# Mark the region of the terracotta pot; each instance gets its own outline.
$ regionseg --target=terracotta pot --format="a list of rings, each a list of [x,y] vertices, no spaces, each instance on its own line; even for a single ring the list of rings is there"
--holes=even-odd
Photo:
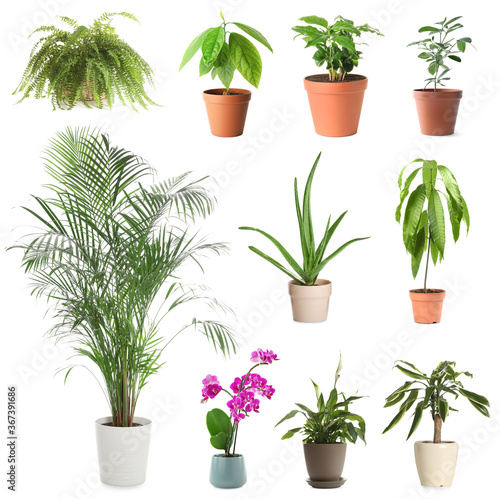
[[[328,482],[333,483],[341,481],[341,477],[345,462],[347,443],[317,444],[303,444],[305,460],[308,474],[309,474],[311,485],[315,482]]]
[[[299,285],[293,280],[289,281],[289,292],[291,299],[293,318],[296,322],[311,323],[322,322],[326,321],[328,314],[329,301],[332,287],[330,281],[323,279],[317,279],[316,284],[312,286]]]
[[[439,323],[441,320],[444,298],[445,300],[446,291],[441,289],[427,289],[433,292],[428,293],[418,292],[424,290],[410,290],[409,294],[411,299],[414,318],[415,323],[428,324]]]
[[[368,79],[361,75],[348,75],[353,80],[332,82],[328,81],[328,75],[312,75],[304,78],[304,85],[307,92],[316,134],[331,137],[340,137],[353,135],[357,133],[364,95],[367,85]],[[323,77],[324,81],[313,81],[310,79],[319,79]]]
[[[459,447],[458,442],[443,442],[440,444],[435,444],[430,441],[417,441],[414,446],[415,458],[417,469],[421,484],[425,486],[439,487],[452,485],[456,467]]]
[[[454,133],[455,127],[460,101],[463,93],[461,90],[449,89],[439,89],[435,91],[432,89],[418,89],[413,91],[413,95],[415,100],[420,124],[421,133],[425,135],[436,136],[450,135]]]
[[[244,456],[240,455],[227,457],[222,454],[213,455],[212,458],[209,481],[216,488],[228,489],[241,487],[247,482],[247,477]]]
[[[227,89],[214,89],[203,91],[203,97],[207,111],[211,133],[216,136],[223,137],[233,137],[242,135],[244,129],[249,102],[251,98],[251,93],[249,90],[232,88],[229,89],[230,95],[222,95]]]
[[[137,417],[133,420],[139,426],[125,427],[116,427],[107,425],[113,421],[111,417],[99,418],[95,423],[98,455],[100,479],[104,483],[117,486],[129,486],[141,484],[145,481],[152,423],[149,419]]]

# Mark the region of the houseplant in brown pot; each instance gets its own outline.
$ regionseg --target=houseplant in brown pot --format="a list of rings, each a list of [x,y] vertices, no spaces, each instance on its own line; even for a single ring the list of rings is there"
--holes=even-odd
[[[449,80],[448,59],[455,62],[461,62],[461,58],[458,54],[465,52],[466,48],[472,41],[470,37],[454,38],[453,33],[464,26],[459,22],[460,16],[449,20],[445,19],[431,26],[425,26],[419,29],[419,33],[425,33],[425,38],[419,41],[413,42],[407,46],[417,46],[420,51],[418,57],[426,61],[430,77],[426,79],[424,88],[414,90],[413,94],[416,104],[422,134],[434,136],[450,135],[454,132],[460,101],[462,97],[462,90],[437,88],[444,85],[443,81]]]
[[[427,253],[423,288],[410,290],[410,294],[415,322],[425,324],[439,323],[441,319],[443,304],[446,292],[441,289],[427,288],[427,279],[430,257],[435,265],[443,259],[445,246],[445,212],[441,198],[445,200],[455,243],[459,239],[461,225],[464,221],[468,234],[470,223],[470,219],[467,205],[461,194],[457,181],[449,169],[433,160],[416,159],[403,168],[398,179],[398,184],[400,191],[400,201],[395,214],[397,222],[401,224],[401,216],[404,202],[407,198],[403,221],[403,240],[407,251],[411,256],[411,267],[414,280],[418,273],[423,256]],[[403,177],[407,167],[415,163],[422,164],[410,173],[403,184]],[[423,180],[410,194],[411,185],[420,172]]]
[[[443,441],[441,437],[443,423],[447,420],[450,411],[458,411],[450,406],[447,397],[452,396],[456,399],[460,396],[464,397],[484,416],[489,417],[488,408],[490,404],[485,397],[465,389],[459,378],[463,375],[472,378],[472,374],[468,372],[459,372],[455,370],[455,362],[444,361],[439,363],[429,376],[417,369],[413,364],[403,361],[398,361],[395,365],[400,371],[412,380],[405,383],[386,398],[385,407],[390,407],[400,403],[399,411],[382,433],[385,433],[391,429],[414,407],[412,423],[407,439],[411,437],[418,427],[425,411],[429,410],[434,424],[434,437],[432,441],[416,441],[414,447],[415,457],[418,474],[422,485],[438,487],[451,485],[455,472],[459,447],[457,442]]]
[[[239,136],[243,133],[251,92],[244,89],[230,87],[236,69],[253,87],[258,88],[262,72],[262,61],[259,52],[253,43],[246,37],[239,33],[229,31],[230,26],[234,26],[262,44],[272,52],[272,48],[266,38],[257,30],[245,24],[234,22],[227,22],[221,12],[222,24],[217,27],[207,29],[196,37],[188,47],[181,62],[179,70],[183,68],[201,48],[201,55],[199,66],[199,75],[211,74],[212,80],[218,77],[224,87],[203,91],[203,96],[206,106],[211,131],[214,136],[229,137]]]
[[[120,16],[139,22],[133,14],[123,12],[119,13],[104,13],[89,26],[81,25],[76,21],[67,17],[59,18],[73,30],[68,31],[52,26],[43,26],[32,32],[44,34],[33,47],[28,65],[25,71],[21,82],[15,91],[23,94],[21,101],[33,94],[35,98],[50,98],[54,109],[72,109],[79,101],[87,107],[103,108],[106,104],[111,109],[117,98],[125,105],[129,104],[134,110],[137,103],[145,109],[148,105],[156,105],[148,96],[144,87],[146,83],[153,84],[153,71],[147,62],[125,41],[118,36],[112,24],[113,17]]]
[[[367,77],[351,73],[358,64],[361,54],[358,47],[362,42],[354,40],[360,38],[364,32],[383,36],[378,29],[373,28],[366,24],[357,27],[354,22],[338,15],[331,26],[326,19],[316,16],[306,16],[299,19],[307,24],[291,28],[306,42],[306,48],[315,47],[313,58],[318,67],[325,65],[329,73],[307,76],[304,80],[305,88],[308,94],[309,102],[316,133],[326,136],[335,137],[349,136],[357,133],[364,95],[368,81]]]
[[[341,358],[335,375],[334,387],[326,401],[319,388],[312,380],[316,395],[317,412],[312,410],[302,404],[295,404],[299,409],[293,410],[278,422],[276,426],[300,413],[306,418],[305,425],[289,430],[281,439],[287,439],[298,433],[302,433],[304,437],[303,442],[304,454],[309,477],[307,481],[313,488],[336,488],[342,486],[346,480],[342,475],[346,456],[347,442],[356,443],[359,437],[365,443],[365,433],[366,425],[363,418],[349,411],[350,404],[363,397],[357,396],[346,397],[343,392],[339,392],[336,385],[340,375],[342,364]]]
[[[240,227],[241,230],[251,230],[260,233],[274,244],[291,268],[290,270],[252,245],[249,249],[272,264],[292,279],[289,283],[289,291],[291,298],[293,317],[297,322],[321,322],[327,320],[329,302],[332,286],[330,281],[325,279],[317,279],[324,267],[350,245],[357,241],[368,239],[368,237],[356,238],[346,242],[325,258],[326,249],[338,226],[348,211],[342,213],[335,222],[331,224],[331,216],[329,217],[324,234],[317,246],[315,241],[311,211],[311,191],[313,178],[321,155],[320,152],[310,172],[304,191],[302,207],[300,203],[296,177],[294,183],[295,205],[298,221],[303,260],[302,267],[275,238],[262,230],[250,227]]]

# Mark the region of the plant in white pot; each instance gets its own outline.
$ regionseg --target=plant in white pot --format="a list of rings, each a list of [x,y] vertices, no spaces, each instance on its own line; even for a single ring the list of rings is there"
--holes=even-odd
[[[462,18],[460,16],[435,23],[431,26],[425,26],[419,29],[419,33],[425,33],[424,39],[409,44],[408,46],[416,46],[420,51],[418,57],[426,61],[430,77],[426,79],[424,88],[414,90],[413,95],[415,100],[422,134],[434,136],[450,135],[454,133],[460,102],[463,94],[462,90],[442,88],[437,88],[444,85],[444,81],[450,80],[449,75],[450,68],[448,60],[460,63],[462,54],[472,42],[470,37],[453,38],[454,32],[464,27],[458,20]]]
[[[411,256],[411,264],[413,279],[417,277],[423,256],[427,251],[423,288],[410,290],[410,295],[415,322],[425,324],[440,323],[446,291],[442,289],[427,288],[427,279],[430,259],[431,255],[434,265],[443,260],[446,240],[443,200],[446,204],[454,241],[459,240],[461,224],[464,222],[468,233],[470,225],[470,220],[468,208],[453,174],[449,169],[433,160],[416,159],[404,167],[400,173],[398,180],[398,184],[400,191],[400,202],[396,210],[396,221],[400,224],[403,206],[406,201],[402,226],[403,240],[407,251]],[[403,184],[403,177],[407,167],[415,163],[422,163],[410,173]],[[413,181],[421,174],[422,181],[410,192]]]
[[[75,356],[81,356],[100,372],[103,382],[101,386],[108,402],[110,415],[96,421],[97,441],[101,479],[105,483],[115,485],[135,485],[145,481],[151,420],[136,416],[137,402],[142,389],[161,366],[161,352],[178,334],[191,326],[201,331],[214,346],[225,354],[235,350],[235,341],[231,328],[220,321],[194,319],[165,343],[161,335],[160,321],[179,306],[193,300],[224,309],[216,300],[199,287],[182,284],[182,268],[190,261],[198,263],[205,256],[222,254],[226,249],[225,244],[200,240],[189,233],[191,224],[211,213],[215,200],[203,185],[203,179],[192,179],[186,174],[148,186],[139,183],[153,174],[152,168],[139,157],[128,151],[111,145],[107,136],[96,130],[68,128],[53,139],[45,155],[47,171],[52,178],[49,197],[34,196],[36,208],[25,208],[41,225],[37,232],[27,235],[15,247],[24,250],[23,268],[31,275],[34,295],[49,299],[56,322],[48,335],[71,342]],[[75,365],[65,366],[65,381]]]
[[[488,407],[490,405],[486,397],[465,389],[459,378],[463,375],[472,378],[472,374],[468,372],[459,372],[455,370],[455,362],[444,361],[439,363],[429,376],[419,370],[411,363],[404,361],[398,361],[395,365],[400,371],[412,380],[405,383],[386,398],[386,403],[384,407],[390,407],[400,403],[399,411],[382,433],[385,433],[394,427],[414,405],[413,418],[407,441],[417,429],[425,411],[429,410],[434,426],[434,437],[432,441],[417,441],[414,446],[415,458],[418,473],[422,486],[451,486],[455,472],[459,447],[457,442],[441,440],[442,424],[447,420],[450,411],[458,411],[449,405],[447,398],[451,396],[457,399],[460,395],[464,397],[484,416],[489,417]]]
[[[218,408],[213,409],[207,413],[206,420],[207,428],[211,436],[210,443],[216,449],[224,451],[224,453],[213,455],[210,472],[210,482],[214,487],[223,489],[238,488],[244,485],[247,479],[244,456],[236,453],[236,443],[240,422],[255,413],[259,413],[260,403],[260,398],[271,399],[275,392],[273,386],[267,383],[266,379],[253,371],[261,365],[269,365],[278,360],[277,355],[271,350],[263,350],[259,348],[251,354],[250,361],[256,364],[240,377],[236,377],[228,390],[222,387],[216,376],[208,375],[203,379],[202,404],[214,398],[223,390],[231,399],[226,404],[230,412],[229,416],[222,410]]]
[[[326,401],[317,384],[312,381],[316,393],[317,411],[313,411],[304,405],[297,403],[299,409],[293,410],[278,422],[276,426],[300,413],[307,419],[304,425],[290,430],[282,436],[282,440],[290,438],[297,433],[304,434],[303,444],[307,470],[310,478],[306,481],[314,488],[336,488],[342,486],[346,480],[342,475],[346,456],[347,442],[356,443],[359,437],[365,443],[365,435],[366,425],[363,418],[349,411],[350,404],[363,397],[357,396],[346,397],[344,393],[338,391],[337,384],[343,364],[340,358],[335,377],[334,387]]]
[[[289,283],[289,291],[291,298],[293,317],[295,321],[309,323],[326,321],[328,313],[329,300],[331,293],[331,281],[317,278],[324,267],[352,243],[363,240],[370,237],[355,238],[343,244],[327,257],[325,257],[326,250],[338,226],[348,211],[343,212],[335,222],[331,224],[331,216],[329,217],[323,237],[317,245],[315,241],[311,211],[311,189],[314,176],[321,154],[321,152],[317,157],[311,170],[304,191],[302,206],[300,204],[296,177],[294,183],[295,203],[303,260],[302,267],[281,244],[272,236],[262,230],[250,227],[240,227],[241,230],[251,230],[260,233],[274,244],[291,268],[290,270],[255,247],[250,245],[249,249],[272,264],[292,279]]]

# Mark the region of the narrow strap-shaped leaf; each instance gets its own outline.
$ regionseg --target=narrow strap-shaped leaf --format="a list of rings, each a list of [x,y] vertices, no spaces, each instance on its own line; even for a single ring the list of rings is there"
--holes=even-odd
[[[414,163],[419,162],[423,162],[424,160],[420,158],[416,158],[418,159],[415,159],[406,165],[401,171],[398,177],[398,186],[401,191],[401,189],[403,176],[405,171],[407,168],[409,166]]]
[[[257,30],[245,24],[235,22],[231,23],[235,25],[247,34],[262,44],[272,52],[273,52],[273,50],[270,44],[266,38]]]
[[[411,194],[407,202],[403,224],[403,240],[407,251],[411,254],[413,254],[418,225],[420,220],[426,198],[426,189],[424,184],[420,184]]]
[[[249,246],[249,249],[266,260],[272,264],[295,281],[299,283],[303,283],[300,277],[298,277],[292,273],[282,265],[278,262],[253,246]]]
[[[450,170],[446,167],[442,165],[438,165],[437,167],[447,191],[454,202],[456,215],[459,223],[461,221],[463,212],[462,198],[458,184],[454,176]]]
[[[411,184],[419,172],[423,167],[419,167],[411,173],[405,182],[404,188],[400,191],[400,202],[396,210],[395,218],[399,224],[401,217],[401,212],[403,204],[405,200],[408,195]]]
[[[348,212],[346,211],[341,214],[335,222],[329,227],[330,216],[328,220],[327,227],[325,234],[316,251],[315,266],[319,264],[323,258],[328,244],[336,230],[338,226],[346,214]]]
[[[439,194],[436,190],[432,190],[429,197],[428,208],[428,213],[432,240],[434,241],[441,256],[444,256],[445,242],[445,224],[444,211]]]
[[[411,437],[418,427],[422,419],[424,405],[423,402],[419,402],[416,407],[411,427],[407,437],[407,440]]]

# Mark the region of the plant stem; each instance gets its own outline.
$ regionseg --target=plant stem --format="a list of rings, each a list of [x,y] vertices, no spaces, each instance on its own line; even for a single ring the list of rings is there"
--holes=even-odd
[[[431,250],[431,232],[430,225],[429,223],[428,232],[428,236],[427,255],[426,264],[424,282],[424,292],[427,293],[427,279],[429,263],[429,259]]]
[[[433,443],[435,444],[439,444],[441,443],[441,439],[442,421],[441,417],[436,413],[434,416],[434,436]]]

